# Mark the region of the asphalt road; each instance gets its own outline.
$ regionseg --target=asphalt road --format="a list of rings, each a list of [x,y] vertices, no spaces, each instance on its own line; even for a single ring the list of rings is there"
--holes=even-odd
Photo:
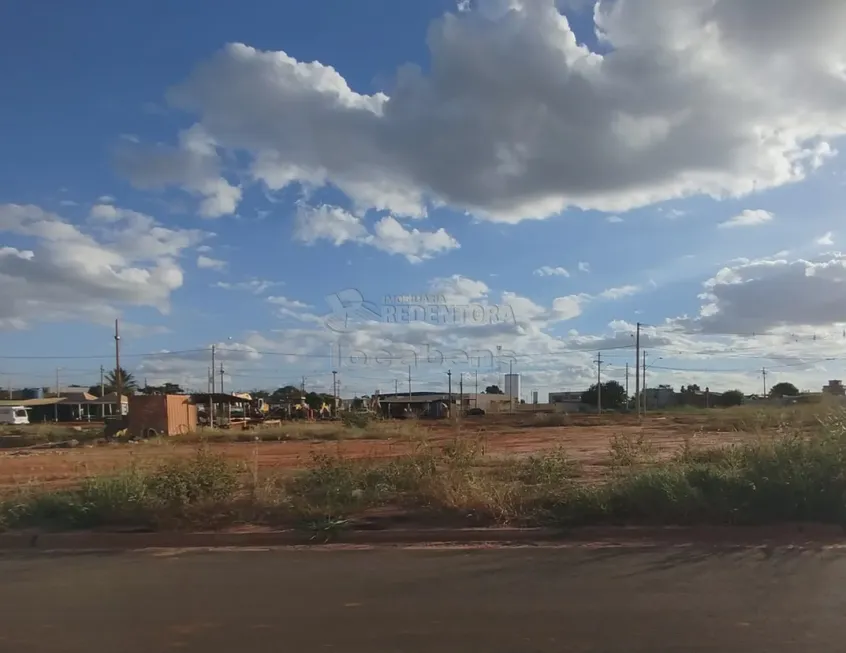
[[[715,551],[670,548],[653,550],[512,548],[473,550],[410,549],[234,551],[0,556],[0,653],[201,651],[205,653],[297,652],[390,653],[524,653],[578,651],[626,652],[703,651],[766,653],[787,651],[842,652],[846,591],[846,550],[753,550]]]

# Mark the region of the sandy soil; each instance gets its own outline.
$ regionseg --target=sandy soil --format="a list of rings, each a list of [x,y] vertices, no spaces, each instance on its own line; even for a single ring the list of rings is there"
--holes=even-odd
[[[559,447],[584,466],[586,476],[600,475],[607,469],[609,441],[614,435],[627,434],[636,437],[643,434],[659,456],[668,456],[679,449],[688,437],[696,447],[735,443],[755,437],[750,433],[706,431],[690,423],[690,419],[679,420],[657,417],[646,418],[640,426],[635,419],[624,416],[612,423],[601,423],[588,417],[573,425],[540,427],[503,417],[474,421],[466,420],[459,430],[444,422],[421,425],[419,434],[432,442],[446,442],[458,436],[481,438],[486,455],[493,458],[511,455],[523,455]],[[7,450],[0,452],[0,492],[28,485],[66,486],[85,476],[103,474],[132,465],[149,467],[174,456],[191,456],[196,452],[197,443],[181,443],[175,438],[165,443],[114,444],[62,450],[37,451]],[[258,465],[260,471],[291,470],[308,466],[314,454],[340,455],[347,457],[390,457],[408,452],[414,445],[413,441],[393,439],[358,439],[320,442],[294,441],[254,443],[229,443],[208,445],[215,451],[232,459]]]

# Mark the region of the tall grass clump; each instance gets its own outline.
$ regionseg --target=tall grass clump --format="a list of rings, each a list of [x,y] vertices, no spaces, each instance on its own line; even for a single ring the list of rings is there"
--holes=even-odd
[[[150,527],[192,525],[196,523],[213,523],[230,509],[237,496],[239,485],[237,467],[224,459],[201,449],[194,458],[169,461],[149,472],[131,468],[112,476],[87,478],[78,488],[48,492],[33,491],[6,498],[0,505],[0,527],[10,528],[36,526],[50,528],[89,528],[101,526],[127,526]]]

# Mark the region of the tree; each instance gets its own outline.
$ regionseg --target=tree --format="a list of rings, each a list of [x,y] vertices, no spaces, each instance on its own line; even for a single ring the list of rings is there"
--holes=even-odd
[[[304,394],[301,389],[292,385],[289,385],[276,389],[270,396],[270,398],[273,403],[298,403]]]
[[[123,394],[134,394],[138,389],[138,385],[133,375],[122,368],[120,368],[121,385]],[[105,374],[104,379],[104,393],[109,394],[117,391],[117,376],[114,369]],[[100,385],[94,385],[89,388],[89,393],[99,397],[100,395]]]
[[[184,391],[179,384],[167,382],[159,386],[155,386],[151,385],[140,388],[139,391],[142,394],[184,394]]]
[[[780,382],[771,387],[769,395],[772,397],[794,397],[799,395],[800,393],[797,387],[791,383],[787,382]]]
[[[744,398],[744,394],[738,390],[730,390],[721,394],[718,403],[719,405],[725,407],[729,407],[742,405]]]
[[[486,387],[484,393],[487,394],[496,394],[501,395],[505,393],[500,389],[498,385],[491,385]]]
[[[603,408],[616,409],[625,406],[627,399],[625,389],[621,384],[616,381],[609,381],[601,385],[601,404]],[[598,406],[598,399],[597,384],[593,384],[589,389],[582,393],[581,399],[582,403],[594,406]]]

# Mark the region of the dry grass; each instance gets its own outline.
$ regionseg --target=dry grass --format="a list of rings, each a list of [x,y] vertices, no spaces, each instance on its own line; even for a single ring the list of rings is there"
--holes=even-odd
[[[632,437],[616,437],[609,442],[610,475],[584,483],[579,465],[563,448],[529,456],[494,461],[485,458],[484,441],[469,437],[438,445],[419,443],[410,453],[392,458],[351,459],[325,454],[314,455],[307,470],[291,475],[260,475],[257,458],[235,464],[200,446],[194,458],[167,460],[152,469],[129,468],[112,476],[87,478],[80,487],[57,491],[22,490],[0,502],[0,523],[11,529],[30,526],[58,528],[129,525],[151,528],[210,528],[245,522],[278,526],[302,525],[319,531],[351,524],[376,509],[390,509],[414,519],[453,525],[572,525],[600,523],[690,524],[695,523],[747,524],[786,521],[813,521],[846,524],[846,421],[830,418],[815,434],[775,433],[752,442],[722,448],[694,447],[691,440],[670,460],[657,460],[648,442]]]

